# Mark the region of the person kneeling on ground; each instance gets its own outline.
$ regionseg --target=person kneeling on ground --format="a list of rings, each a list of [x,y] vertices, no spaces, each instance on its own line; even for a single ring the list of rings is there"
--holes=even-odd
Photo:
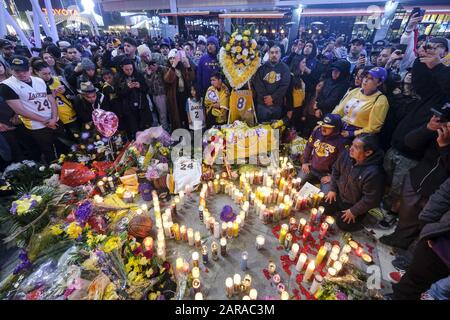
[[[319,121],[319,126],[314,130],[309,139],[304,150],[302,170],[298,176],[302,179],[302,183],[309,182],[316,180],[320,180],[321,185],[321,189],[325,194],[330,190],[330,186],[332,166],[346,147],[349,141],[341,135],[342,122],[340,116],[335,114],[326,114],[323,121]]]
[[[333,166],[330,190],[327,194],[324,202],[325,212],[336,215],[337,224],[342,230],[351,232],[363,229],[363,221],[368,211],[379,206],[384,190],[383,152],[379,146],[379,142],[376,136],[369,134],[361,134],[354,139],[349,151],[345,150]]]

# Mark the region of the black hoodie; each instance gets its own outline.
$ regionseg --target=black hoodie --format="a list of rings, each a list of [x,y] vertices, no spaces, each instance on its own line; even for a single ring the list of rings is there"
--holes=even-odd
[[[399,123],[392,136],[391,145],[407,157],[419,160],[423,157],[425,149],[421,150],[410,148],[405,142],[405,138],[409,132],[421,127],[429,121],[432,115],[431,108],[440,109],[448,99],[448,96],[450,91],[449,68],[441,64],[430,70],[425,64],[421,63],[419,59],[416,59],[413,65],[412,74],[413,88],[420,97],[415,104],[411,106],[411,110]]]
[[[338,79],[334,80],[330,76],[325,80],[324,85],[317,98],[317,108],[321,110],[323,114],[331,113],[334,109],[339,103],[342,98],[345,94],[349,87],[350,63],[344,59],[340,59],[332,64],[331,68],[337,68],[340,72]]]
[[[382,166],[384,154],[382,150],[380,149],[365,160],[362,164],[356,164],[354,160],[349,156],[349,151],[345,150],[333,165],[331,185],[331,191],[337,192],[343,203],[353,205],[350,209],[354,216],[358,216],[364,214],[370,209],[378,207],[382,198],[384,190],[384,171]]]

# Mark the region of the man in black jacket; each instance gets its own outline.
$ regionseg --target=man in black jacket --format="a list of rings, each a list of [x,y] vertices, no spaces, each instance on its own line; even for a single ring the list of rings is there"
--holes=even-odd
[[[77,115],[77,119],[84,127],[84,125],[92,122],[92,113],[95,109],[100,108],[107,111],[111,111],[107,102],[107,100],[102,93],[98,92],[99,90],[90,82],[84,82],[80,84],[79,95],[74,99],[73,106],[75,111]]]
[[[330,190],[325,198],[324,204],[326,214],[336,214],[337,225],[343,230],[352,232],[363,229],[363,221],[366,214],[370,209],[378,207],[380,203],[384,189],[384,172],[382,166],[383,156],[383,152],[379,146],[379,141],[375,135],[365,134],[361,134],[354,139],[349,151],[344,151],[333,166],[331,184]]]
[[[281,55],[281,49],[277,46],[270,47],[269,56],[269,61],[267,62],[259,68],[254,78],[253,82],[256,93],[257,108],[256,109],[258,122],[270,122],[274,120],[280,120],[282,117],[282,108],[284,103],[284,99],[290,82],[290,72],[288,66],[284,63],[280,61]]]

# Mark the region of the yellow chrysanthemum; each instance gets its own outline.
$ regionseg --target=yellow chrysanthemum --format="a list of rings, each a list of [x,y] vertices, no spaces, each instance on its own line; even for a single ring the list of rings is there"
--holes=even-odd
[[[231,45],[230,44],[226,44],[225,49],[226,51],[230,51],[231,49]]]
[[[119,247],[120,242],[120,238],[117,236],[113,236],[108,239],[104,245],[104,251],[108,253]]]
[[[81,235],[82,231],[82,229],[76,222],[71,222],[67,228],[66,232],[68,236],[72,239],[76,239],[77,238]]]
[[[248,37],[244,36],[243,39],[244,41],[248,41],[250,39]]]
[[[50,227],[50,231],[52,235],[57,236],[63,233],[64,231],[61,225],[59,224],[55,225],[54,225]]]
[[[236,52],[239,53],[242,51],[242,47],[240,46],[236,46]]]

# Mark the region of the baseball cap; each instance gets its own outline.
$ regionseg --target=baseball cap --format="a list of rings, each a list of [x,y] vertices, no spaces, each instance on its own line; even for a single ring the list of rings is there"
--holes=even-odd
[[[449,48],[449,44],[447,39],[442,37],[435,37],[428,41],[431,43],[435,43],[443,45],[446,49],[448,52]]]
[[[323,119],[323,121],[318,121],[318,123],[319,125],[324,127],[333,128],[337,127],[340,128],[342,124],[341,118],[340,115],[336,114],[326,114]]]
[[[373,77],[382,81],[380,82],[385,82],[385,81],[387,78],[388,74],[385,68],[379,67],[374,67],[368,71],[368,75],[369,74]]]
[[[10,67],[12,70],[19,71],[28,71],[29,69],[29,60],[25,56],[21,56],[15,55],[17,56],[13,56],[11,61],[10,63]]]
[[[355,38],[349,43],[353,44],[357,42],[361,45],[365,46],[363,45],[365,45],[365,40],[362,38]]]

